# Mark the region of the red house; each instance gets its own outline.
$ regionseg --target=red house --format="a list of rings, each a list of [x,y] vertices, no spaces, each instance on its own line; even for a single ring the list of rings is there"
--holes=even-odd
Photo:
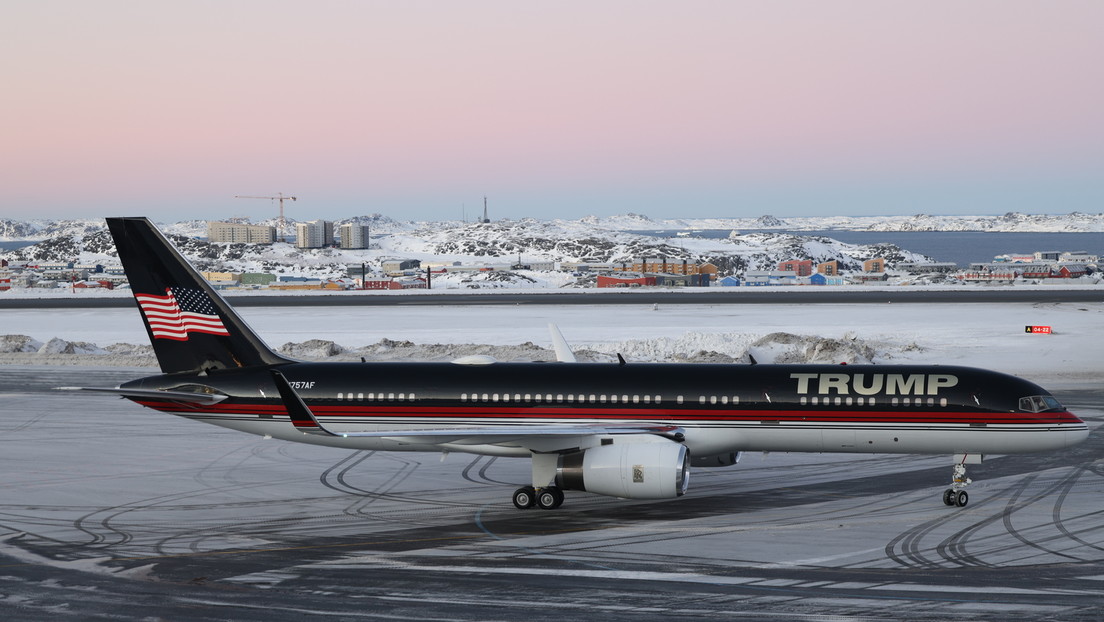
[[[636,277],[626,276],[619,276],[599,275],[597,278],[597,284],[598,288],[627,287],[655,286],[656,282],[654,276],[640,276]]]
[[[369,278],[364,280],[363,285],[363,289],[376,290],[396,290],[403,289],[402,284],[390,278],[384,279],[373,279]]]
[[[777,269],[780,271],[795,272],[798,277],[809,276],[813,274],[813,260],[787,260],[780,263]]]

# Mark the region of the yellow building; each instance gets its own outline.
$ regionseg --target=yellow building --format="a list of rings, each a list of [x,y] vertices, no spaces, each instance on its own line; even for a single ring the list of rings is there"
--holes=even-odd
[[[237,273],[223,272],[202,272],[201,274],[208,282],[213,283],[224,284],[238,282],[241,278],[241,274]]]
[[[613,263],[613,270],[640,273],[690,275],[699,274],[709,274],[711,279],[715,279],[719,269],[712,263],[705,263],[699,264],[681,260],[643,259],[630,264]]]

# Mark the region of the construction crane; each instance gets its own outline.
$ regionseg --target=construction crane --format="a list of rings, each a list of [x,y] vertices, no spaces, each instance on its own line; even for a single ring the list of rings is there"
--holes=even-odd
[[[286,237],[285,233],[286,229],[286,224],[284,208],[284,199],[295,201],[298,199],[293,196],[286,196],[279,192],[276,196],[257,196],[235,195],[234,198],[253,199],[266,199],[280,202],[279,203],[278,236],[279,241],[285,241]]]

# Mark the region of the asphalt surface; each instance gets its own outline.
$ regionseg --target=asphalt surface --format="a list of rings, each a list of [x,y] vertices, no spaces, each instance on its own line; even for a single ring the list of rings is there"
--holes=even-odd
[[[508,495],[528,477],[527,462],[474,456],[351,452],[262,439],[149,411],[117,398],[50,391],[56,385],[110,386],[150,371],[0,366],[0,563],[0,618],[11,620],[105,619],[274,620],[326,619],[513,620],[825,619],[838,620],[1098,620],[1104,607],[1103,438],[1104,390],[1060,392],[1057,396],[1095,428],[1088,442],[1068,452],[993,458],[971,468],[971,503],[965,508],[947,508],[939,498],[950,476],[949,457],[782,454],[748,455],[736,467],[694,470],[688,496],[670,501],[624,501],[573,492],[559,511],[515,511]]]
[[[380,294],[357,292],[338,292],[314,295],[226,295],[234,307],[264,306],[341,306],[450,305],[511,305],[538,304],[542,305],[691,304],[764,304],[925,303],[1104,302],[1104,289],[1026,288],[965,288],[953,290],[932,290],[903,287],[872,287],[866,290],[803,287],[745,288],[715,288],[706,291],[634,290],[591,292],[502,292],[471,294],[440,294],[416,292],[401,294]],[[132,297],[84,297],[74,296],[27,299],[0,297],[0,309],[41,308],[112,308],[137,306]]]

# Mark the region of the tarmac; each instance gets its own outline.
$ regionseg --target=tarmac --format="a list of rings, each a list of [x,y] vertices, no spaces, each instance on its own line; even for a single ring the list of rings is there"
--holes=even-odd
[[[971,469],[970,505],[948,509],[939,498],[950,478],[949,456],[746,454],[735,467],[694,470],[687,496],[669,501],[629,501],[571,492],[558,511],[515,510],[509,494],[529,476],[526,461],[462,455],[351,452],[264,439],[167,416],[112,397],[52,391],[57,385],[112,386],[151,370],[2,366],[0,370],[0,459],[5,475],[0,494],[0,617],[11,620],[106,619],[268,620],[394,620],[732,619],[751,620],[1098,620],[1104,605],[1104,509],[1102,505],[1104,389],[1059,391],[1056,396],[1094,428],[1088,442],[1062,453],[988,458]]]

